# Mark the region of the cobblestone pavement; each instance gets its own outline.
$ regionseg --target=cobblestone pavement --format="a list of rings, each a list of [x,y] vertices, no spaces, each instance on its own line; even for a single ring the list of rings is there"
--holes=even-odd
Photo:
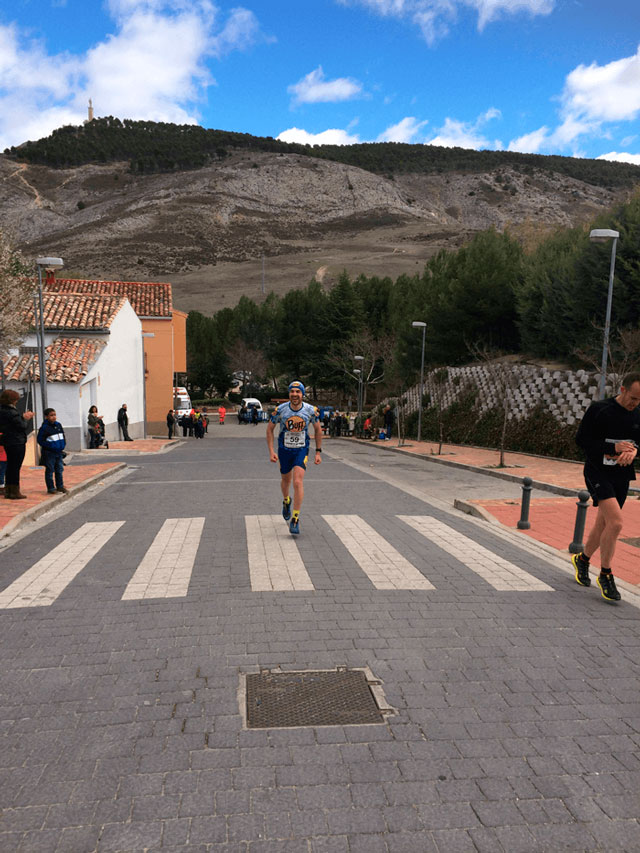
[[[580,588],[549,549],[451,510],[452,495],[464,484],[470,494],[499,497],[515,486],[468,472],[445,469],[367,448],[327,442],[322,466],[310,469],[297,554],[313,589],[253,591],[249,564],[247,517],[278,515],[280,503],[276,466],[269,464],[261,433],[246,426],[233,438],[211,433],[203,442],[188,442],[165,455],[135,457],[129,475],[95,494],[0,551],[2,707],[0,717],[0,851],[95,851],[194,850],[270,853],[485,851],[639,851],[640,725],[638,610],[629,593],[618,606],[606,604],[594,589]],[[241,674],[279,666],[284,670],[329,669],[369,666],[396,712],[382,725],[245,730],[238,702]],[[339,525],[343,515],[353,530],[373,529],[387,556],[396,553],[434,587],[410,588],[412,572],[394,589],[378,589],[362,555],[366,542],[348,546]],[[159,583],[171,565],[191,567],[185,595],[166,577],[166,597],[123,598],[126,590]],[[491,563],[529,579],[524,589],[496,589]],[[180,527],[180,547],[171,562],[168,519],[205,520]],[[429,538],[434,528],[447,539]]]

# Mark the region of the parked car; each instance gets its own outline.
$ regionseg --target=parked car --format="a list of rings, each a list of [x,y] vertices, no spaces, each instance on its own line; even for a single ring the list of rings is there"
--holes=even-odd
[[[267,414],[263,408],[261,402],[256,398],[247,397],[242,399],[241,403],[241,407],[239,411],[239,421],[245,423],[250,423],[252,420],[252,411],[254,408],[258,410],[258,420],[263,421],[267,419]]]

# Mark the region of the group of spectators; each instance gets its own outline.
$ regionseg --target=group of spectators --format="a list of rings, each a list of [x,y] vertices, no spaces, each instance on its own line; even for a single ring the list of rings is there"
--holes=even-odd
[[[166,417],[166,421],[169,440],[176,436],[178,426],[182,428],[182,433],[183,437],[188,437],[203,438],[205,433],[208,432],[209,418],[207,407],[195,407],[179,416],[173,408],[169,410]],[[221,422],[224,423],[224,415]]]
[[[89,410],[87,423],[88,427],[89,445],[89,449],[97,449],[101,447],[108,449],[109,444],[105,437],[105,426],[103,416],[99,414],[97,405],[92,405]],[[127,404],[123,403],[118,411],[117,416],[118,427],[123,441],[133,441],[129,434],[128,430],[129,420],[127,408]]]
[[[323,433],[332,437],[339,437],[352,436],[368,438],[372,438],[374,434],[374,427],[371,413],[364,415],[362,419],[353,413],[342,413],[336,410],[330,413],[325,413],[322,422]],[[379,431],[378,439],[382,440],[391,438],[395,422],[395,412],[388,404],[383,410],[382,419],[382,426]]]

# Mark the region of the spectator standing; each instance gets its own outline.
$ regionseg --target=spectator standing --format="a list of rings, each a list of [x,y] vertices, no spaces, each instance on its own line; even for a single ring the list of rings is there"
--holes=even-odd
[[[208,428],[209,420],[207,407],[203,406],[202,409],[203,422],[204,430],[205,433],[208,433]]]
[[[104,431],[104,423],[101,416],[98,413],[97,406],[93,405],[89,408],[88,420],[89,442],[89,449],[96,449],[100,447],[103,441]]]
[[[3,440],[0,433],[0,496],[4,496],[5,492],[5,475],[7,464],[7,458],[6,453],[4,447],[1,442]]]
[[[175,425],[176,421],[173,408],[167,412],[166,420],[168,432],[168,438],[171,439],[173,438]]]
[[[204,418],[198,407],[193,412],[192,418],[193,426],[193,432],[196,439],[200,438],[201,440],[204,436]]]
[[[342,417],[339,411],[336,411],[334,422],[334,433],[335,437],[340,437],[342,429]]]
[[[38,443],[42,449],[42,459],[45,469],[45,483],[49,494],[64,493],[68,492],[63,483],[63,454],[66,444],[66,440],[63,427],[57,420],[56,411],[50,407],[44,410],[45,418],[39,430],[37,438]]]
[[[253,406],[251,410],[251,421],[252,425],[257,425],[259,421],[259,415],[257,406]]]
[[[129,435],[128,430],[129,419],[127,409],[127,404],[123,403],[117,414],[118,425],[124,441],[134,441]]]
[[[6,455],[5,490],[5,499],[23,499],[27,497],[20,492],[20,470],[24,459],[28,429],[27,422],[33,418],[33,412],[29,410],[22,415],[17,411],[16,404],[20,398],[18,392],[11,390],[6,390],[0,394],[0,431],[2,435],[2,441]]]
[[[383,415],[384,421],[384,427],[386,435],[387,440],[391,439],[394,425],[395,421],[395,417],[394,412],[390,405],[386,405],[384,409]]]
[[[220,405],[218,411],[219,419],[219,423],[220,425],[224,425],[225,418],[226,414],[226,409],[224,405]]]

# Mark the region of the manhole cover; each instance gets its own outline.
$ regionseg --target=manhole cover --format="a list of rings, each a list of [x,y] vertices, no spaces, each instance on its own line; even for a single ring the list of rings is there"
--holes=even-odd
[[[246,675],[246,719],[248,728],[267,728],[367,724],[385,723],[384,711],[393,711],[385,705],[379,683],[370,679],[365,670],[338,670],[334,671],[264,672]],[[382,702],[377,702],[372,687]]]
[[[636,547],[640,548],[640,538],[636,537],[637,538],[625,538],[620,540],[620,541],[633,546]]]

